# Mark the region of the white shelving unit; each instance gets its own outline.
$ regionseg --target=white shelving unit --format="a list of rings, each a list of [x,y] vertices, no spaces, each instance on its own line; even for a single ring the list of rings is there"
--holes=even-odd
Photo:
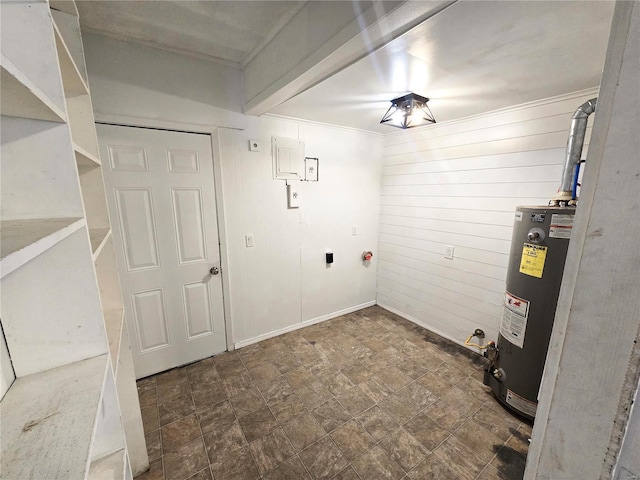
[[[0,319],[0,422],[2,426],[0,468],[3,478],[92,479],[127,479],[149,468],[130,349],[123,323],[123,305],[108,216],[89,87],[76,6],[72,0],[1,2],[0,6],[1,36],[0,66],[2,149],[2,205],[0,251],[1,312]]]

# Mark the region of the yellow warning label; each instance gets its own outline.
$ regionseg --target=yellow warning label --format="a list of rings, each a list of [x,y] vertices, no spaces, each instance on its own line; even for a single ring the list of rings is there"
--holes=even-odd
[[[542,278],[546,256],[547,251],[547,247],[524,243],[519,272],[531,276],[538,278]]]

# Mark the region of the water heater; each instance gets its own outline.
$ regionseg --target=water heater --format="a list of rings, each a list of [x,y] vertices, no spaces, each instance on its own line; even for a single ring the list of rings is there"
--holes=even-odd
[[[492,342],[482,347],[489,361],[484,374],[484,383],[491,387],[496,397],[509,408],[530,419],[535,417],[540,386],[552,331],[577,201],[577,192],[582,152],[587,126],[588,117],[595,112],[597,99],[593,98],[578,107],[572,117],[560,187],[548,206],[524,206],[516,208],[504,300],[497,344]]]
[[[528,418],[534,418],[537,405],[537,397],[551,334],[574,217],[575,207],[531,207],[523,206],[516,209],[500,329],[496,349],[489,350],[490,366],[485,370],[484,383],[491,387],[496,397],[509,408]]]

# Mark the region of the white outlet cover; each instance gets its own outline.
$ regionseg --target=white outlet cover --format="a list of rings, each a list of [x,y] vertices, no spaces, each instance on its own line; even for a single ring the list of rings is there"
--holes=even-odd
[[[447,259],[453,259],[454,253],[454,246],[449,245],[445,245],[445,252],[444,257]]]
[[[287,198],[288,208],[300,208],[300,192],[299,185],[294,184],[286,185],[287,193]]]
[[[261,147],[260,142],[259,140],[251,139],[253,140],[249,140],[249,147],[250,151],[255,151],[259,152]]]

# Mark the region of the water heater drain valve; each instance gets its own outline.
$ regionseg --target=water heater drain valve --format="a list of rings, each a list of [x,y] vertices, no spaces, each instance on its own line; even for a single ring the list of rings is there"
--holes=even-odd
[[[487,345],[487,347],[484,353],[484,356],[489,360],[492,365],[496,362],[498,355],[498,350],[496,345],[494,341],[490,341]]]

